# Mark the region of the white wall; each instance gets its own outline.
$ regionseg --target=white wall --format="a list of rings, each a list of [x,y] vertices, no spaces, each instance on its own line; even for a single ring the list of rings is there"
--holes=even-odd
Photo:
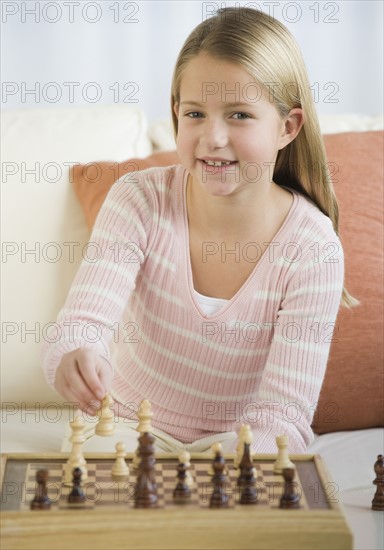
[[[383,1],[262,1],[253,2],[149,1],[34,1],[1,1],[2,31],[2,92],[1,105],[2,109],[79,105],[94,103],[132,102],[146,110],[151,121],[169,116],[169,93],[172,70],[178,51],[187,35],[201,20],[218,7],[233,5],[252,5],[272,14],[286,24],[296,37],[303,51],[319,112],[323,114],[346,113],[377,114],[382,112],[383,86],[382,78],[383,52],[382,22],[383,18]],[[37,93],[29,94],[25,91],[35,89]],[[69,96],[73,85],[73,98]]]

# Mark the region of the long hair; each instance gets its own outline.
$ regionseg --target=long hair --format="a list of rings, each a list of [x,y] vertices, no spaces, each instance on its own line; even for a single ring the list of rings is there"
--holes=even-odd
[[[273,177],[276,184],[292,188],[313,201],[323,213],[330,218],[337,236],[339,229],[339,210],[330,174],[328,168],[326,154],[305,65],[298,45],[286,27],[274,18],[258,10],[244,7],[220,8],[215,15],[199,24],[187,38],[178,56],[173,74],[171,94],[171,110],[175,138],[178,131],[178,121],[173,106],[180,101],[180,89],[183,73],[190,60],[202,52],[242,67],[248,72],[267,93],[275,105],[281,117],[287,116],[291,109],[299,107],[303,110],[304,123],[297,137],[277,154]],[[341,304],[347,307],[351,307],[360,303],[343,288]]]

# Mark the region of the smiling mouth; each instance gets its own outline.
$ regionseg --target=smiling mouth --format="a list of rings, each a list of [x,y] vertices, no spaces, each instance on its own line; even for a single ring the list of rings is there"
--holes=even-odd
[[[238,161],[212,161],[202,160],[203,163],[209,166],[216,167],[226,166],[231,165],[236,163]]]

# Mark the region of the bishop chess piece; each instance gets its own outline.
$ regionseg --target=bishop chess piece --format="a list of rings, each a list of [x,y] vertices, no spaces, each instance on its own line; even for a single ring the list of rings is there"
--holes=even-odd
[[[84,431],[85,425],[80,415],[77,415],[74,420],[70,423],[72,434],[70,439],[72,443],[72,447],[70,455],[65,466],[65,471],[64,484],[69,485],[72,483],[73,471],[77,467],[81,469],[83,480],[87,479],[87,473],[86,462],[82,450],[82,445],[85,441]]]
[[[51,502],[47,495],[47,490],[48,470],[38,470],[36,474],[36,483],[37,483],[35,496],[30,505],[31,510],[47,510],[51,508]]]
[[[80,468],[75,468],[73,471],[73,486],[71,491],[68,496],[68,503],[75,504],[81,504],[85,502],[86,498],[84,494],[81,486],[82,476],[82,472]]]
[[[114,419],[114,413],[111,409],[113,402],[111,396],[107,393],[102,401],[101,408],[99,412],[99,420],[96,426],[95,433],[100,436],[109,436],[113,435],[115,430]]]
[[[280,500],[280,508],[287,509],[293,509],[300,508],[300,494],[298,490],[298,483],[294,482],[295,472],[295,468],[284,468],[282,472],[284,480],[284,486],[283,493]]]
[[[157,486],[154,475],[155,469],[154,439],[151,433],[145,432],[139,437],[139,444],[138,455],[140,459],[139,469],[137,478],[135,496],[135,508],[156,508],[158,499],[157,494]]]
[[[238,478],[237,484],[240,490],[240,504],[256,504],[258,501],[258,496],[256,488],[256,479],[254,473],[255,471],[250,451],[250,443],[244,443],[244,447],[243,456],[239,466],[240,470],[240,475]]]
[[[215,455],[214,459],[212,463],[213,475],[212,477],[213,489],[209,504],[210,508],[224,508],[228,507],[228,496],[225,491],[225,485],[227,484],[226,467],[225,461],[221,451],[222,448],[220,442],[212,446],[212,450],[214,451]]]
[[[191,496],[191,491],[190,486],[188,482],[188,468],[190,467],[188,453],[182,452],[179,457],[179,462],[177,468],[177,483],[175,488],[173,492],[173,497],[175,502],[182,504],[188,502]]]
[[[274,473],[278,474],[282,474],[283,468],[295,468],[294,464],[290,461],[288,453],[288,437],[289,436],[285,435],[280,436],[276,437],[276,441],[278,448],[278,452],[277,459],[274,464]]]
[[[375,480],[373,482],[374,485],[376,485],[376,491],[374,497],[372,501],[372,509],[379,511],[384,511],[384,456],[380,454],[377,459],[374,465],[374,469],[376,476]]]

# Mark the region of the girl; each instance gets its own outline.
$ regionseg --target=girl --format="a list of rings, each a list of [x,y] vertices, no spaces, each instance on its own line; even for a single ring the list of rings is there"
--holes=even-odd
[[[255,452],[276,452],[275,438],[283,432],[290,436],[290,452],[304,452],[312,439],[311,423],[325,371],[333,328],[340,303],[352,306],[353,300],[343,288],[343,254],[338,235],[338,212],[304,64],[295,41],[282,24],[262,12],[248,8],[225,8],[198,26],[187,39],[177,59],[172,84],[172,115],[180,165],[137,172],[134,179],[121,178],[114,184],[97,219],[91,239],[103,249],[103,257],[95,263],[82,263],[59,320],[64,336],[60,342],[44,346],[44,367],[48,381],[67,399],[93,414],[107,390],[112,393],[118,415],[131,419],[144,397],[152,403],[154,427],[159,440],[169,437],[187,446],[215,440],[229,441],[231,450],[235,449],[235,432],[243,422],[253,426]],[[117,359],[112,361],[108,343],[116,339],[117,323],[120,328]],[[123,333],[127,320],[134,334]]]

